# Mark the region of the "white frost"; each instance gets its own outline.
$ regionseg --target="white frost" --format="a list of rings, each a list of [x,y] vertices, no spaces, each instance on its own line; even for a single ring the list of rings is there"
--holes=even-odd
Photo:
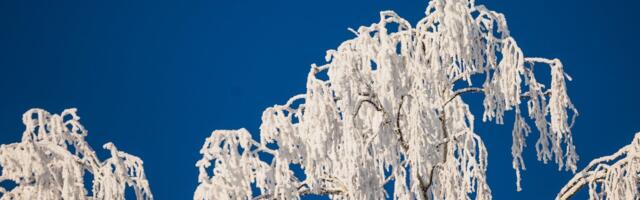
[[[308,75],[306,94],[294,96],[284,105],[276,105],[265,110],[263,114],[259,140],[254,140],[246,130],[214,131],[201,150],[204,158],[196,164],[200,169],[199,185],[193,199],[297,199],[306,194],[328,195],[334,199],[454,199],[491,199],[491,191],[486,181],[487,153],[481,137],[474,130],[474,118],[461,95],[473,92],[484,93],[482,120],[502,124],[505,111],[515,110],[512,153],[517,177],[517,189],[520,190],[520,170],[525,168],[522,156],[526,138],[531,129],[520,111],[522,102],[526,101],[526,108],[540,135],[536,147],[539,160],[546,162],[552,159],[562,168],[575,171],[577,158],[571,137],[569,117],[578,115],[567,95],[564,81],[566,76],[559,59],[527,58],[509,33],[505,16],[468,0],[434,0],[429,3],[424,16],[415,27],[392,11],[380,12],[380,22],[358,28],[355,38],[345,41],[335,50],[328,50],[326,58],[327,64],[320,66],[313,65]],[[534,64],[551,67],[551,88],[547,89],[534,77]],[[289,164],[299,164],[304,170],[306,179],[298,181]],[[393,181],[394,194],[387,194],[383,187]],[[273,154],[273,160],[260,160],[259,153]],[[328,73],[328,80],[319,79],[318,73]],[[261,191],[255,195],[251,189],[252,183]],[[472,81],[484,81],[479,88],[473,85]],[[278,148],[269,148],[267,144],[276,144]]]
[[[614,200],[629,199],[640,199],[640,133],[636,133],[632,143],[623,147],[614,154],[594,159],[582,170],[573,177],[561,190],[555,199],[562,200],[568,199],[584,186],[588,186],[589,195],[589,199],[593,200],[608,199]]]
[[[125,199],[125,186],[133,187],[138,200],[147,199],[153,199],[140,158],[117,150],[113,143],[107,143],[103,147],[111,152],[111,157],[101,162],[85,139],[87,131],[79,122],[80,117],[76,115],[76,109],[68,109],[59,114],[51,114],[41,109],[32,109],[23,114],[23,122],[26,127],[21,142],[3,145],[0,146],[0,165],[2,169],[0,176],[0,182],[7,181],[12,181],[16,183],[16,187],[10,190],[0,187],[0,200],[25,200],[36,199],[43,200],[74,199]],[[84,177],[85,173],[90,173],[94,178],[91,183],[92,195],[88,195],[85,186]]]

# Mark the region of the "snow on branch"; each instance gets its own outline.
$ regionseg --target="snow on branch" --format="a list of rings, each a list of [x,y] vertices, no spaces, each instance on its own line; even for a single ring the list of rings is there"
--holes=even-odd
[[[118,150],[112,143],[107,143],[102,147],[111,152],[111,157],[104,161],[100,161],[93,150],[85,140],[88,132],[79,122],[80,117],[76,113],[76,109],[66,109],[60,114],[51,114],[41,109],[32,109],[23,114],[23,123],[27,126],[20,143],[4,144],[0,146],[0,165],[2,169],[0,176],[0,181],[11,181],[16,184],[15,188],[8,190],[0,186],[0,199],[43,199],[125,199],[125,187],[132,187],[138,200],[147,199],[153,199],[144,171],[142,159]],[[86,172],[93,176],[91,194],[85,188],[85,176]]]
[[[561,190],[555,199],[560,200],[564,200],[570,198],[584,186],[588,186],[589,195],[589,199],[593,200],[606,199],[636,199],[640,198],[640,133],[637,132],[631,144],[624,146],[614,154],[594,159],[582,170],[573,177]]]
[[[336,199],[469,199],[474,196],[478,199],[492,199],[486,176],[488,154],[481,137],[474,130],[475,119],[462,96],[472,92],[484,94],[482,119],[502,124],[505,112],[515,110],[512,152],[518,190],[520,190],[520,171],[525,168],[522,156],[527,136],[532,130],[526,121],[532,121],[540,136],[535,146],[540,161],[554,160],[560,168],[575,171],[578,156],[573,145],[570,128],[577,113],[567,94],[565,83],[566,75],[559,59],[527,58],[509,32],[504,15],[488,9],[469,0],[432,0],[426,9],[426,16],[414,26],[392,11],[381,11],[379,22],[353,30],[357,37],[343,42],[337,49],[327,51],[326,64],[319,66],[313,64],[307,78],[306,93],[295,96],[284,105],[276,105],[264,111],[260,128],[260,138],[254,140],[246,130],[214,131],[201,151],[203,159],[196,164],[200,169],[199,185],[193,199],[297,199],[306,194],[324,194]],[[536,65],[549,67],[551,72],[550,88],[537,81],[534,71]],[[294,176],[290,164],[300,165],[304,171],[304,179]],[[264,161],[258,156],[260,152],[271,154],[274,158]],[[393,183],[394,193],[389,195],[383,187]],[[321,79],[319,73],[326,73],[328,80]],[[252,186],[260,190],[258,194],[253,193]],[[484,81],[479,85],[474,85],[472,81]],[[530,120],[524,118],[523,113],[528,113]]]

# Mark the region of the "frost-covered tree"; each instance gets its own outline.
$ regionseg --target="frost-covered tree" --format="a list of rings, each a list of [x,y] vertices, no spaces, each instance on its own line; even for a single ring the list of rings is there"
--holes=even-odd
[[[562,63],[557,59],[526,57],[510,33],[504,16],[470,0],[432,0],[425,11],[426,16],[414,26],[391,11],[380,12],[380,22],[351,31],[357,36],[344,42],[335,50],[328,50],[326,57],[327,63],[321,66],[312,65],[307,79],[306,94],[295,95],[285,104],[267,108],[263,113],[259,139],[253,139],[246,129],[214,131],[201,150],[203,157],[196,165],[200,169],[199,183],[193,199],[299,199],[302,195],[311,194],[327,195],[334,199],[470,199],[473,195],[477,199],[491,199],[491,191],[486,179],[488,153],[480,135],[474,132],[474,116],[461,95],[474,92],[484,94],[482,120],[502,124],[505,112],[513,111],[515,118],[512,149],[513,163],[517,179],[517,189],[520,190],[520,171],[525,169],[522,154],[527,136],[531,129],[523,114],[529,117],[539,134],[535,147],[538,159],[546,163],[552,159],[562,168],[575,172],[577,159],[570,128],[577,113],[566,93],[565,80],[570,78],[564,73]],[[537,81],[533,67],[550,67],[551,82],[548,87]],[[301,166],[304,171],[304,179],[295,176],[291,168],[292,164]],[[383,187],[392,184],[394,194],[389,194]],[[253,186],[259,190],[258,195],[252,191]]]
[[[608,199],[613,200],[630,199],[640,199],[640,133],[637,132],[631,144],[624,146],[614,154],[594,159],[582,170],[573,177],[560,191],[556,199],[561,200],[569,199],[584,186],[588,186],[589,199],[593,200]]]
[[[107,143],[102,147],[111,152],[111,157],[101,162],[93,150],[85,140],[88,132],[79,122],[79,117],[76,113],[76,109],[68,109],[59,114],[51,114],[41,109],[31,109],[23,115],[23,122],[26,127],[22,137],[22,142],[0,145],[0,165],[2,169],[0,176],[0,182],[11,181],[16,184],[15,188],[8,190],[0,186],[0,200],[29,200],[33,199],[44,200],[56,200],[60,199],[75,200],[89,199],[102,200],[124,199],[126,186],[133,188],[138,200],[147,199],[153,199],[144,171],[142,159],[118,150],[112,143]],[[90,194],[85,188],[90,183],[85,183],[85,176],[89,172],[93,177]]]

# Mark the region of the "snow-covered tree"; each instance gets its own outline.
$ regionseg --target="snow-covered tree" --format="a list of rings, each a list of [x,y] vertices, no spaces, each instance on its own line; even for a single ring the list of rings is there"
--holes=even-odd
[[[535,147],[538,159],[546,163],[552,159],[562,168],[575,172],[577,159],[570,129],[577,113],[566,93],[565,79],[569,79],[560,60],[531,57],[526,57],[510,33],[504,15],[475,4],[473,0],[432,0],[426,9],[425,16],[414,26],[392,11],[381,12],[379,22],[352,31],[357,37],[343,42],[336,50],[328,50],[324,66],[312,65],[307,79],[306,94],[295,95],[285,104],[267,108],[263,113],[259,139],[253,139],[246,129],[214,131],[201,150],[203,157],[196,165],[200,169],[199,183],[193,199],[299,199],[302,195],[311,194],[327,195],[334,199],[446,199],[491,199],[491,191],[486,179],[488,153],[480,135],[474,131],[474,116],[461,95],[474,92],[484,94],[482,120],[502,124],[505,112],[513,110],[514,118],[512,153],[518,191],[520,187],[520,171],[525,169],[522,154],[527,136],[531,129],[522,113],[528,114],[539,134]],[[533,67],[550,67],[551,82],[548,87],[537,81]],[[304,179],[295,176],[291,168],[292,164],[301,166],[304,171]],[[392,184],[394,194],[389,194],[383,187]],[[252,192],[254,187],[260,190],[258,194]]]
[[[51,114],[41,109],[31,109],[23,115],[23,122],[26,127],[22,137],[22,142],[0,145],[0,165],[2,169],[0,176],[0,182],[11,181],[16,184],[15,188],[8,190],[0,186],[0,200],[26,200],[36,199],[43,200],[74,199],[79,200],[84,199],[109,200],[125,198],[125,188],[128,186],[133,188],[138,200],[147,199],[153,199],[144,171],[142,159],[118,150],[112,143],[107,143],[102,147],[111,152],[111,157],[101,162],[93,150],[85,140],[88,132],[79,122],[79,117],[76,113],[76,109],[68,109],[59,114]],[[85,176],[88,172],[94,177],[91,183],[91,194],[86,189]]]
[[[627,199],[640,199],[640,133],[637,132],[631,144],[624,146],[614,154],[594,159],[582,170],[573,177],[560,191],[556,199],[561,200],[569,199],[584,186],[588,186],[589,195],[589,199],[593,200],[608,199],[612,200]]]

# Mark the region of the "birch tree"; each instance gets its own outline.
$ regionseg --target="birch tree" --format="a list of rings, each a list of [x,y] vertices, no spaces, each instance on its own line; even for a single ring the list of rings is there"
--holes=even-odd
[[[153,199],[144,171],[142,159],[118,150],[114,144],[107,143],[102,147],[110,152],[111,157],[101,162],[91,147],[85,140],[88,132],[79,122],[80,117],[76,113],[76,109],[66,109],[60,114],[53,114],[41,109],[32,109],[24,113],[22,120],[26,128],[22,135],[22,142],[0,145],[0,165],[2,169],[0,176],[0,182],[11,181],[17,185],[11,189],[0,187],[0,200],[29,200],[34,199],[47,200],[70,199],[68,200],[99,199],[109,200],[125,198],[125,187],[132,187],[138,200]],[[88,173],[94,176],[90,183],[85,183],[85,177]],[[91,183],[91,194],[84,188]]]
[[[585,186],[588,187],[589,199],[593,200],[608,199],[616,200],[619,199],[640,199],[640,133],[637,132],[632,142],[611,155],[594,159],[582,170],[573,177],[561,190],[556,198],[558,200],[563,200],[568,199]]]
[[[325,65],[312,65],[307,77],[306,93],[294,96],[284,104],[267,108],[263,113],[259,138],[253,138],[246,129],[214,131],[206,141],[200,152],[204,157],[196,163],[200,173],[194,199],[297,199],[306,194],[327,195],[333,199],[471,199],[491,199],[491,191],[486,179],[488,153],[480,135],[474,131],[475,118],[462,96],[469,93],[482,93],[484,97],[482,121],[502,124],[506,112],[513,112],[512,151],[517,191],[521,189],[521,170],[525,169],[522,153],[526,144],[525,139],[531,131],[530,122],[537,129],[538,137],[534,145],[538,161],[557,163],[558,168],[575,172],[578,158],[572,141],[571,128],[577,112],[567,95],[565,81],[569,79],[560,60],[526,56],[510,33],[504,15],[475,4],[474,0],[431,0],[427,6],[424,17],[415,26],[392,11],[382,11],[378,22],[352,30],[356,37],[345,41],[334,50],[327,51]],[[549,67],[551,81],[546,85],[538,81],[534,68]],[[304,172],[304,179],[294,175],[290,165],[300,165]],[[393,188],[393,193],[384,190],[385,184]]]

